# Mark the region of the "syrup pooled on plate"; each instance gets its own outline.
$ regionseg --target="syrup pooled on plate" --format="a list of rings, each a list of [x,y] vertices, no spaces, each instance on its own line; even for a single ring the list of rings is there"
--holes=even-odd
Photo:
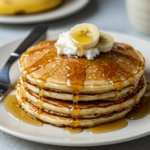
[[[119,120],[109,123],[97,126],[90,128],[88,130],[89,133],[97,134],[102,133],[110,132],[118,130],[123,128],[127,126],[127,124],[128,124],[126,120],[122,119],[120,120]]]
[[[21,108],[19,108],[21,107],[17,105],[17,100],[15,95],[9,95],[4,99],[3,103],[6,110],[13,116],[19,120],[26,123],[36,126],[43,126],[43,123],[41,121],[37,120],[36,119],[32,117],[28,114]]]
[[[133,120],[142,118],[148,114],[150,113],[150,94],[149,96],[147,95],[148,96],[143,96],[140,100],[140,102],[136,105],[138,106],[133,107],[133,108],[126,116],[126,118],[131,119]]]
[[[118,57],[130,61],[136,66],[140,67],[144,67],[144,63],[137,58],[130,56],[125,53],[126,49],[120,50],[117,49],[118,45],[117,44],[113,47],[111,51],[106,53],[102,53],[92,61],[88,60],[84,57],[80,58],[75,58],[71,57],[69,58],[65,56],[57,56],[57,50],[54,46],[54,45],[56,41],[45,41],[47,42],[42,42],[38,45],[36,50],[30,50],[22,54],[22,59],[25,59],[27,57],[32,57],[35,53],[45,52],[38,61],[33,62],[33,64],[25,68],[22,72],[23,85],[22,98],[19,100],[18,105],[20,105],[28,99],[26,99],[27,83],[27,77],[26,79],[27,74],[34,73],[32,72],[36,71],[41,68],[45,68],[46,65],[50,63],[57,62],[49,70],[36,80],[39,88],[39,95],[40,97],[37,106],[39,110],[36,113],[36,117],[37,119],[42,112],[42,111],[44,84],[45,84],[47,79],[51,76],[62,66],[64,62],[66,63],[66,67],[68,70],[67,76],[67,80],[66,84],[70,90],[70,91],[73,95],[73,106],[70,110],[72,117],[72,119],[70,119],[70,126],[72,127],[66,127],[65,130],[71,133],[78,133],[82,131],[80,127],[80,125],[78,117],[80,113],[80,108],[78,104],[79,98],[79,94],[82,90],[84,86],[84,82],[86,74],[86,70],[89,66],[93,66],[101,75],[113,85],[116,90],[118,97],[120,97],[122,86],[121,76],[122,76],[128,80],[131,84],[131,88],[130,92],[134,91],[133,90],[133,86],[135,83],[134,75],[130,72],[122,65],[119,64],[122,62],[118,62]],[[88,130],[92,130],[92,127],[91,129]],[[125,60],[124,63],[126,62]]]

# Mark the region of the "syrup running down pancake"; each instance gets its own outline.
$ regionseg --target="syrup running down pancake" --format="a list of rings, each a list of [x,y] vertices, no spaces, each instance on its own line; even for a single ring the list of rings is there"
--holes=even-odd
[[[78,118],[94,118],[96,117],[105,115],[110,114],[114,112],[121,111],[125,109],[130,108],[137,104],[138,103],[140,99],[138,98],[142,96],[144,92],[146,87],[145,84],[145,80],[144,76],[142,76],[135,90],[136,93],[140,93],[138,97],[136,98],[137,95],[134,93],[132,93],[127,96],[116,101],[103,101],[99,100],[93,101],[80,101],[78,104],[80,108],[79,115],[78,113]],[[32,92],[33,91],[28,90],[26,91],[26,95],[27,101],[28,101],[38,108],[42,109],[46,112],[57,115],[62,116],[71,117],[71,113],[70,110],[73,106],[73,104],[71,101],[67,101],[43,97],[43,102],[41,103],[39,103],[39,95]],[[22,89],[22,87],[20,83],[17,87],[17,91],[21,91]],[[20,99],[19,97],[18,100]]]
[[[48,89],[53,90],[57,90],[61,92],[67,92],[71,93],[77,91],[81,91],[78,93],[102,93],[110,91],[121,90],[126,87],[135,85],[136,81],[140,78],[144,71],[144,67],[145,61],[140,52],[136,51],[130,46],[125,44],[121,44],[115,43],[111,51],[106,53],[102,53],[92,61],[88,60],[85,57],[77,58],[61,56],[57,56],[57,50],[54,46],[55,41],[48,41],[46,42],[42,42],[37,45],[30,48],[23,54],[19,60],[19,64],[20,70],[24,76],[27,81],[34,85]],[[121,48],[124,47],[124,49]]]
[[[139,51],[134,50],[130,45],[115,42],[110,52],[102,53],[91,61],[84,57],[68,57],[64,55],[57,55],[57,50],[55,46],[54,47],[56,40],[52,41],[48,41],[42,42],[37,45],[30,47],[27,51],[23,53],[19,60],[19,67],[22,74],[19,79],[19,83],[17,87],[17,94],[18,104],[27,112],[32,116],[44,122],[59,126],[69,126],[73,128],[81,127],[84,128],[95,126],[117,120],[122,118],[139,102],[142,95],[144,94],[146,87],[145,79],[143,75],[145,66],[145,60]]]
[[[127,97],[123,100],[123,99],[117,102],[113,102],[95,101],[88,103],[90,102],[81,102],[78,104],[80,108],[80,111],[78,115],[78,123],[77,127],[87,128],[117,120],[123,118],[133,107],[135,105],[138,103],[146,88],[146,85],[144,77],[141,77],[140,81],[134,93],[132,93]],[[71,126],[70,121],[71,123],[71,112],[69,111],[73,106],[70,102],[54,100],[50,99],[43,98],[42,109],[43,111],[38,112],[38,107],[36,103],[38,101],[39,97],[38,97],[32,93],[30,96],[30,91],[28,91],[26,95],[27,95],[27,100],[21,102],[21,107],[32,116],[42,121],[43,122],[49,123],[58,126]],[[23,90],[20,84],[18,84],[17,89],[17,98],[19,102],[22,96],[22,90]]]

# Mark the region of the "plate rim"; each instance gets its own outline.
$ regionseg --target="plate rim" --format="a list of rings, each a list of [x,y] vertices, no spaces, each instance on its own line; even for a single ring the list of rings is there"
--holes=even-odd
[[[114,139],[107,141],[98,140],[92,141],[87,140],[83,141],[66,141],[58,139],[59,140],[47,139],[43,138],[43,140],[41,137],[37,137],[23,133],[17,132],[19,131],[14,131],[10,129],[5,127],[0,124],[0,130],[4,132],[19,138],[24,139],[30,141],[32,141],[45,144],[50,144],[60,146],[72,146],[77,147],[94,146],[98,146],[114,144],[119,143],[125,142],[140,138],[150,134],[150,128],[148,131],[147,128],[144,132],[142,131],[136,135],[134,134],[131,136],[127,136],[123,137],[118,140]],[[150,46],[150,42],[144,39],[130,35],[118,32],[114,32],[106,30],[103,30],[103,32],[106,32],[119,35],[120,36],[132,37],[133,38],[136,40],[142,40],[143,42],[147,42]],[[0,46],[0,50],[4,47],[8,45],[10,45],[15,42],[18,42],[24,39],[26,37],[23,37],[16,39],[9,42]],[[48,31],[47,34],[51,34],[52,32],[54,33],[59,32],[66,31],[66,29],[59,29],[61,30],[56,30]],[[3,103],[2,100],[1,103]]]
[[[70,16],[78,12],[84,8],[89,4],[90,0],[84,0],[84,3],[78,8],[77,9],[66,14],[61,15],[54,17],[56,18],[51,18],[45,17],[47,18],[42,18],[42,17],[46,15],[44,14],[48,14],[51,13],[51,10],[42,13],[42,12],[38,14],[39,13],[35,14],[31,14],[32,16],[29,16],[29,18],[30,20],[27,21],[26,18],[23,22],[23,20],[19,20],[21,19],[14,16],[6,16],[5,18],[5,15],[0,15],[0,23],[15,24],[26,24],[39,23],[44,22],[53,21],[65,18],[66,17]],[[38,16],[39,15],[43,15],[39,18],[41,18],[40,20],[35,19],[34,21],[34,16]],[[13,20],[13,21],[9,19],[12,18]],[[14,22],[14,19],[18,19],[16,20]],[[79,2],[81,1],[79,0],[78,0]],[[30,18],[31,17],[31,19]]]
[[[32,136],[26,134],[22,134],[18,132],[13,131],[4,127],[0,125],[0,130],[6,133],[22,139],[35,142],[43,144],[53,145],[57,146],[61,146],[72,147],[70,146],[77,147],[84,147],[91,146],[89,147],[98,146],[104,146],[108,145],[117,144],[130,141],[141,138],[150,134],[150,130],[147,132],[145,132],[137,136],[132,136],[124,138],[126,139],[120,138],[119,140],[115,140],[115,139],[108,142],[106,140],[105,142],[103,141],[99,142],[98,140],[96,141],[69,141],[69,144],[68,141],[60,140],[56,140],[44,139],[36,137],[33,138]]]

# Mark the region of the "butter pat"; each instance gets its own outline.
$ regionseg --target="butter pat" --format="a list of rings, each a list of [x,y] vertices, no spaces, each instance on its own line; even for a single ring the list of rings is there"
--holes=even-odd
[[[75,45],[70,39],[69,35],[69,31],[65,32],[61,33],[63,34],[59,34],[59,38],[55,44],[55,46],[57,49],[57,54],[60,55],[74,56],[78,56],[80,57],[84,56],[89,60],[94,60],[94,57],[98,56],[100,54],[100,50],[99,52],[98,48],[95,48],[83,49],[83,53],[80,53],[80,49],[79,51],[76,45],[75,47]]]

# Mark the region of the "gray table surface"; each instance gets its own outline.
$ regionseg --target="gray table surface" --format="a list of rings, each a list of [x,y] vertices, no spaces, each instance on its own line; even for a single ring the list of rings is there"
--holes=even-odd
[[[92,23],[96,25],[99,29],[113,31],[127,34],[142,38],[150,41],[150,36],[143,35],[133,30],[129,22],[125,6],[125,1],[123,0],[92,0],[86,8],[74,15],[57,21],[49,22],[45,23],[49,25],[49,30],[65,29],[69,29],[76,24],[85,22],[88,23]],[[105,150],[121,150],[119,149],[125,150],[129,149],[144,150],[150,149],[150,136],[148,136],[135,140],[128,142],[112,145],[97,147],[85,147],[79,148],[67,147],[63,147],[48,145],[36,143],[21,139],[18,138],[7,134],[0,131],[0,150],[47,150],[51,150],[55,149],[56,150],[67,150],[72,149],[77,150],[96,150],[100,149]],[[27,35],[33,26],[33,24],[31,25],[18,25],[4,24],[0,24],[0,46],[6,43],[16,39],[24,36]]]

